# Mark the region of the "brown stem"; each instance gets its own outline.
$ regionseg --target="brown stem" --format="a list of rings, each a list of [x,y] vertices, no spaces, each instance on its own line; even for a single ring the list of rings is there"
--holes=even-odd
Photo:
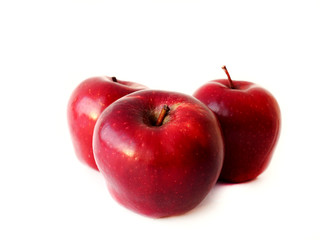
[[[228,78],[229,84],[231,89],[234,89],[235,88],[232,80],[231,79],[230,75],[225,65],[223,66],[222,67],[222,68],[225,72]]]
[[[112,76],[114,77],[111,78],[113,82],[117,82],[118,81],[116,77]]]
[[[158,117],[156,124],[156,126],[161,126],[165,117],[168,113],[170,109],[167,105],[164,105]]]

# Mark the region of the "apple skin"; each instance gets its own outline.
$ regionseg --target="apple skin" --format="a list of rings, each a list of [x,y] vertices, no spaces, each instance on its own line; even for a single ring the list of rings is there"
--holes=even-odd
[[[214,114],[202,103],[191,96],[174,92],[145,90],[130,94],[118,100],[109,106],[102,114],[97,123],[94,131],[93,144],[95,158],[99,169],[105,178],[111,195],[120,203],[129,209],[146,216],[156,218],[182,214],[192,209],[202,201],[218,179],[222,167],[224,152],[224,145],[220,126]],[[165,104],[170,109],[160,126],[153,125]]]
[[[216,115],[221,125],[224,138],[225,148],[225,157],[223,167],[219,179],[223,181],[237,183],[248,181],[254,179],[262,173],[267,167],[270,161],[279,137],[281,119],[279,106],[275,98],[266,90],[253,83],[245,81],[233,81],[234,89],[230,88],[230,82],[226,79],[220,79],[218,80],[213,80],[200,87],[193,95],[209,107]]]
[[[85,80],[79,84],[73,92],[68,102],[67,111],[68,123],[75,152],[79,160],[94,169],[98,171],[94,158],[92,147],[92,140],[94,127],[98,118],[103,110],[116,100],[126,95],[139,90],[146,89],[146,87],[142,85],[133,82],[117,80],[115,77],[100,76],[98,77],[93,77]]]

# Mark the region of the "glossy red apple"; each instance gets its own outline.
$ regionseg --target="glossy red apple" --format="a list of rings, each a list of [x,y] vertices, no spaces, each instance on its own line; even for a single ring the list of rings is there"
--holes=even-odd
[[[232,81],[228,72],[225,66],[223,67],[229,79],[213,80],[199,88],[194,94],[195,97],[207,105],[217,116],[221,125],[225,144],[225,157],[220,179],[229,182],[235,182],[235,183],[247,181],[255,178],[263,172],[269,164],[279,136],[280,128],[280,110],[276,99],[266,90],[253,83],[245,81]]]
[[[144,90],[126,96],[111,104],[102,114],[95,127],[93,141],[94,153],[99,170],[105,178],[112,196],[124,206],[138,213],[155,218],[181,214],[193,208],[201,202],[218,179],[222,165],[224,151],[223,140],[220,126],[214,114],[202,103],[193,97],[180,93],[161,91]]]
[[[102,77],[95,77],[87,79],[80,83],[73,92],[70,98],[67,109],[68,122],[72,140],[77,157],[84,163],[94,169],[98,170],[94,159],[92,147],[92,139],[94,127],[99,116],[104,109],[116,100],[130,93],[147,88],[145,86],[132,82],[118,80],[114,77],[100,76]]]

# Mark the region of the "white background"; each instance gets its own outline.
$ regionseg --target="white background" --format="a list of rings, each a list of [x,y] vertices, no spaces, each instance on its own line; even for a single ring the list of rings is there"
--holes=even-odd
[[[289,1],[221,1],[181,0],[143,1],[139,0],[123,1],[82,0],[76,1],[5,1],[0,2],[0,147],[1,151],[0,172],[0,239],[320,239],[319,176],[320,92],[319,88],[320,44],[319,30],[320,24],[320,4],[319,0]],[[66,118],[67,101],[73,89],[83,80],[92,76],[103,75],[116,76],[120,79],[138,82],[155,89],[173,90],[190,94],[207,81],[226,77],[220,67],[226,64],[233,79],[252,81],[268,89],[278,99],[282,112],[282,129],[280,139],[269,168],[257,179],[248,183],[235,185],[218,184],[198,207],[183,216],[160,219],[150,219],[131,212],[118,204],[111,198],[101,175],[82,164],[76,159],[70,139]]]

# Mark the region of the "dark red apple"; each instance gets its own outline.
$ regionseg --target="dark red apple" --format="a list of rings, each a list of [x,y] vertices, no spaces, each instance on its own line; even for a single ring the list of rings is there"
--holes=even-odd
[[[118,80],[114,77],[100,76],[102,77],[95,77],[87,79],[80,83],[73,92],[70,98],[67,109],[68,122],[71,134],[72,141],[74,146],[77,157],[83,162],[92,168],[98,170],[94,159],[92,147],[92,139],[94,127],[99,116],[104,109],[116,100],[130,93],[147,88],[145,86],[132,82]]]
[[[195,97],[207,105],[217,116],[221,125],[225,144],[225,157],[220,179],[224,181],[237,183],[247,181],[255,178],[263,172],[269,164],[279,136],[280,128],[280,110],[276,99],[266,90],[253,83],[245,81],[232,81],[228,72],[225,66],[222,66],[229,78],[211,81],[199,88],[194,94]]]
[[[106,179],[110,191],[113,197],[124,206],[138,213],[155,218],[181,214],[193,208],[202,201],[218,179],[222,165],[224,150],[223,140],[220,126],[214,114],[202,103],[193,97],[180,93],[160,91],[145,90],[130,94],[118,100],[109,106],[101,115],[94,130],[93,145],[96,162],[100,171]]]

